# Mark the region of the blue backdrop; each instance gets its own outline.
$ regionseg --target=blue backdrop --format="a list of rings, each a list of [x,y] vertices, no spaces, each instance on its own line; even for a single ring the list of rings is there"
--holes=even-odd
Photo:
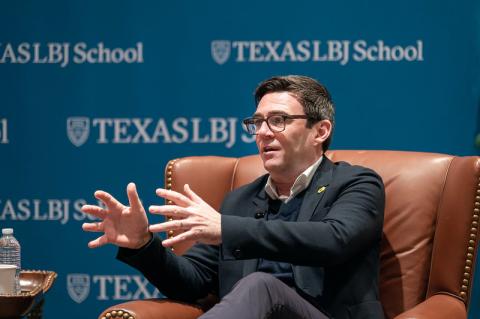
[[[96,316],[103,308],[124,300],[157,296],[157,292],[136,272],[114,259],[116,249],[112,246],[90,251],[86,245],[95,236],[81,232],[81,224],[89,219],[78,210],[83,203],[92,202],[95,189],[105,189],[125,202],[125,187],[130,180],[136,182],[142,199],[147,205],[162,202],[153,194],[156,187],[163,185],[163,168],[169,159],[191,155],[211,155],[238,156],[256,153],[255,144],[241,131],[240,120],[254,113],[253,90],[260,81],[273,75],[300,74],[315,77],[328,87],[336,105],[336,129],[332,149],[388,149],[439,152],[463,155],[479,154],[474,141],[479,131],[480,84],[479,80],[480,12],[478,1],[404,1],[396,3],[381,1],[282,1],[262,2],[190,1],[150,2],[114,1],[3,1],[0,16],[0,227],[13,227],[23,249],[23,268],[55,270],[60,275],[48,296],[45,311],[47,318]],[[472,297],[471,318],[480,316],[479,286]],[[159,217],[149,216],[151,223],[160,221]]]

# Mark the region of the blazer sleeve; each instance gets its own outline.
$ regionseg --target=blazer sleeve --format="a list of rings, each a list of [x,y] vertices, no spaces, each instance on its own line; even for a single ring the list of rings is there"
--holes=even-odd
[[[356,166],[350,166],[350,168],[334,175],[331,183],[326,190],[326,206],[321,205],[313,212],[310,220],[304,222],[268,221],[222,213],[222,234],[221,257],[225,260],[264,258],[277,261],[288,262],[296,265],[315,266],[330,266],[343,263],[357,254],[378,244],[381,239],[382,233],[384,206],[384,187],[381,178],[371,170]],[[225,211],[234,211],[241,207],[245,199],[230,200],[231,205],[225,205]]]
[[[151,241],[143,248],[136,250],[121,248],[118,251],[117,258],[140,271],[161,293],[170,298],[187,302],[194,302],[199,299],[204,297],[210,293],[218,294],[218,247],[200,244],[196,245],[183,255],[178,256],[162,246],[160,238],[155,235]]]

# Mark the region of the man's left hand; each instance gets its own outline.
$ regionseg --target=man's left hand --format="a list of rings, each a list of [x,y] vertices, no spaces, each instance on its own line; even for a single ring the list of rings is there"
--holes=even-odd
[[[167,239],[162,242],[162,246],[169,247],[185,241],[194,241],[207,244],[219,245],[221,242],[221,214],[214,209],[196,194],[192,191],[188,184],[185,184],[184,189],[186,196],[177,192],[160,188],[156,190],[157,196],[164,198],[173,202],[175,205],[149,206],[149,213],[160,214],[167,217],[179,218],[174,220],[149,226],[149,232],[162,232],[175,231],[179,230],[184,232],[172,238]]]

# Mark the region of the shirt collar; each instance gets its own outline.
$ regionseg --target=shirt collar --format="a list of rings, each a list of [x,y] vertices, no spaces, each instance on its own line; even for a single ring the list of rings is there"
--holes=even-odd
[[[296,178],[296,179],[290,190],[290,196],[282,195],[278,195],[276,188],[270,176],[268,178],[265,186],[265,190],[269,197],[273,199],[277,199],[281,200],[286,203],[308,187],[311,182],[316,171],[319,166],[322,162],[323,156],[313,164],[310,166]]]

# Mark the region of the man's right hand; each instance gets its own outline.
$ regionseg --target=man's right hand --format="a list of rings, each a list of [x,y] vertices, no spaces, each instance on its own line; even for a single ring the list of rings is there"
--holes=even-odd
[[[102,221],[90,223],[84,223],[82,227],[84,231],[93,232],[103,232],[103,235],[88,243],[89,248],[96,248],[104,245],[108,243],[127,248],[136,249],[140,248],[150,241],[152,235],[148,230],[148,220],[144,209],[141,203],[134,183],[129,183],[127,187],[127,193],[130,206],[125,206],[108,193],[103,191],[95,191],[94,196],[105,204],[106,209],[95,205],[86,205],[82,206],[82,212],[98,217]]]

